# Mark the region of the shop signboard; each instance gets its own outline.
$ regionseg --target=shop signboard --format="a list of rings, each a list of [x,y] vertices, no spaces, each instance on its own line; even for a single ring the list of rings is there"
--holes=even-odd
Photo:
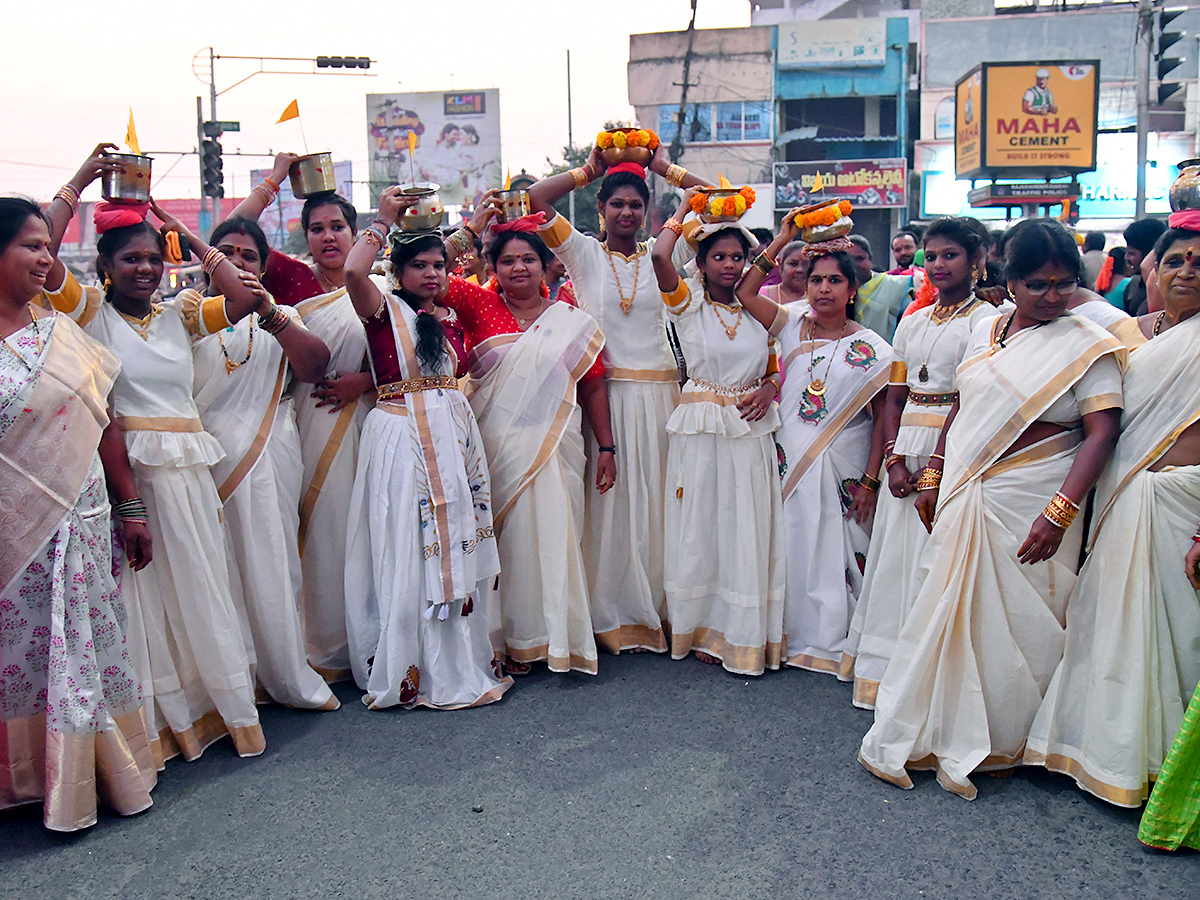
[[[774,168],[775,209],[783,210],[827,199],[849,200],[856,208],[904,208],[907,204],[907,161],[902,158],[834,160],[776,163]]]

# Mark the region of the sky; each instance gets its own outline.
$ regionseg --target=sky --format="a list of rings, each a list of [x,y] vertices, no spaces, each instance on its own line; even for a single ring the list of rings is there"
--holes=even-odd
[[[241,131],[223,136],[226,196],[243,196],[250,187],[249,169],[270,166],[267,158],[231,157],[229,153],[305,152],[297,122],[274,124],[288,102],[298,99],[308,151],[332,151],[335,160],[352,160],[355,179],[366,180],[367,140],[364,94],[493,88],[500,89],[503,166],[543,175],[546,156],[560,159],[567,140],[566,50],[571,51],[573,124],[576,144],[586,144],[606,120],[632,119],[627,90],[628,34],[685,30],[690,16],[690,0],[605,0],[599,3],[540,0],[333,2],[241,0],[193,7],[152,5],[118,11],[75,0],[54,0],[52,18],[22,32],[19,23],[33,8],[4,0],[7,41],[0,69],[0,191],[49,200],[101,140],[122,144],[131,106],[142,150],[153,153],[156,197],[198,197],[198,157],[173,154],[196,148],[195,96],[203,95],[208,116],[207,47],[224,56],[370,56],[372,76],[259,74],[232,88],[259,64],[225,59],[216,62],[218,119],[241,121]],[[751,4],[745,0],[698,0],[697,28],[749,26]],[[203,53],[204,84],[193,73],[193,56]],[[366,208],[366,184],[356,185],[356,203]],[[99,199],[98,185],[91,186],[83,199]]]

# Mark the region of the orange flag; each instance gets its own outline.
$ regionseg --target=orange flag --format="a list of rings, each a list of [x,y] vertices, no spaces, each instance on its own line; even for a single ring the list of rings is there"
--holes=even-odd
[[[812,187],[812,192],[824,192],[824,184],[819,170],[816,174]]]
[[[407,141],[410,155],[414,152],[418,144],[418,137],[415,132],[410,129],[407,135]]]
[[[132,109],[130,106],[129,118],[125,143],[131,153],[137,155],[141,155],[140,149],[135,126]]]
[[[293,119],[299,118],[298,104],[298,100],[294,99],[287,106],[277,121],[277,124]]]

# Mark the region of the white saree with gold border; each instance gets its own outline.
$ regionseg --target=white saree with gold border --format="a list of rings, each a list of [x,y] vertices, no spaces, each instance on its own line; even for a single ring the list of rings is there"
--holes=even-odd
[[[347,532],[350,498],[354,484],[361,427],[371,404],[366,396],[334,413],[328,405],[318,407],[311,384],[298,383],[294,401],[303,461],[299,541],[303,579],[302,620],[310,664],[330,682],[351,678],[346,630],[344,589]],[[294,304],[306,328],[325,343],[330,351],[329,372],[342,376],[360,372],[368,353],[365,332],[344,287]]]
[[[413,391],[378,402],[365,421],[350,515],[346,578],[347,624],[352,668],[365,705],[374,710],[395,706],[457,709],[498,701],[513,681],[500,672],[490,637],[489,604],[497,601],[488,588],[500,569],[492,516],[492,491],[480,433],[467,401],[458,388]],[[443,359],[440,372],[422,372],[415,350],[416,313],[380,283],[392,329],[401,381],[425,375],[452,375],[456,364],[452,354]]]
[[[289,372],[280,342],[257,326],[251,314],[233,326],[201,338],[193,344],[194,395],[204,429],[219,441],[226,456],[211,467],[224,512],[223,521],[230,540],[231,581],[240,588],[256,658],[255,680],[274,702],[298,708],[337,708],[337,702],[322,677],[309,666],[300,619],[301,570],[297,544],[302,470],[300,442],[291,401],[284,393]],[[304,328],[293,308],[280,307],[292,320],[291,328]],[[180,294],[184,305],[201,301],[199,293],[186,291]]]
[[[798,303],[780,308],[770,331],[780,344],[787,373],[780,397],[780,426],[774,437],[781,450],[782,499],[788,551],[787,588],[784,605],[784,663],[789,666],[834,674],[845,681],[850,622],[857,603],[870,536],[869,529],[845,517],[870,453],[873,423],[869,407],[872,399],[887,386],[892,354],[890,345],[870,328],[856,331],[839,340],[802,340],[807,304]],[[810,380],[820,377],[826,382],[823,395],[809,392]]]
[[[524,333],[497,335],[471,348],[468,394],[482,434],[492,481],[493,508],[501,565],[499,608],[492,605],[494,642],[519,663],[545,660],[552,671],[597,672],[597,659],[581,545],[583,521],[585,459],[577,384],[599,355],[605,339],[594,318],[568,304],[555,301]]]
[[[874,725],[863,739],[859,759],[873,774],[906,788],[913,786],[905,769],[934,769],[942,786],[971,800],[977,792],[968,776],[975,770],[1010,767],[1020,761],[1031,722],[1062,653],[1065,603],[1074,583],[1083,522],[1068,527],[1055,557],[1030,566],[1018,563],[1017,552],[1035,519],[1062,484],[1083,434],[1079,425],[1004,457],[1006,450],[1034,422],[1063,406],[1068,419],[1121,405],[1120,368],[1126,350],[1115,338],[1085,318],[1066,314],[1044,325],[1023,329],[1001,346],[991,344],[997,320],[984,320],[974,332],[974,350],[957,370],[960,410],[947,434],[944,472],[935,527],[913,578],[920,586],[877,694]]]
[[[1121,434],[1112,461],[1097,486],[1090,552],[1068,606],[1065,653],[1031,729],[1024,761],[1072,776],[1081,787],[1108,802],[1127,807],[1141,806],[1160,768],[1200,678],[1200,597],[1185,577],[1183,562],[1200,518],[1200,465],[1150,469],[1185,429],[1200,419],[1200,317],[1193,316],[1132,352],[1125,378],[1125,404]]]
[[[145,720],[140,683],[126,647],[127,616],[112,570],[109,500],[96,448],[107,419],[105,399],[120,366],[115,357],[88,337],[66,316],[35,315],[36,323],[10,335],[0,353],[0,556],[0,809],[44,800],[44,823],[51,830],[73,831],[96,823],[98,798],[125,816],[149,808],[157,774]]]

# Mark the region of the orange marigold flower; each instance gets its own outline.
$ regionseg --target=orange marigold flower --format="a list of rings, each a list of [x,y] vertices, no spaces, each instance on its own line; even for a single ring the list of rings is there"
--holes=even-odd
[[[655,132],[649,130],[645,130],[649,137],[645,145],[652,151],[657,149],[660,143],[659,138]]]
[[[842,200],[837,205],[842,215],[848,216],[853,210],[852,204],[847,200]]]
[[[696,213],[701,213],[705,208],[707,204],[707,196],[701,192],[693,196],[689,202],[691,210]]]
[[[630,130],[626,135],[627,144],[631,147],[637,147],[641,145],[642,141],[640,131],[636,130]]]
[[[613,136],[609,132],[603,131],[598,133],[596,141],[597,145],[602,149],[610,149],[613,145]]]
[[[725,197],[723,200],[723,214],[726,216],[732,216],[737,214],[736,203],[736,197]]]
[[[750,206],[755,202],[756,198],[755,190],[747,185],[740,189],[739,193],[744,199],[748,208]]]

